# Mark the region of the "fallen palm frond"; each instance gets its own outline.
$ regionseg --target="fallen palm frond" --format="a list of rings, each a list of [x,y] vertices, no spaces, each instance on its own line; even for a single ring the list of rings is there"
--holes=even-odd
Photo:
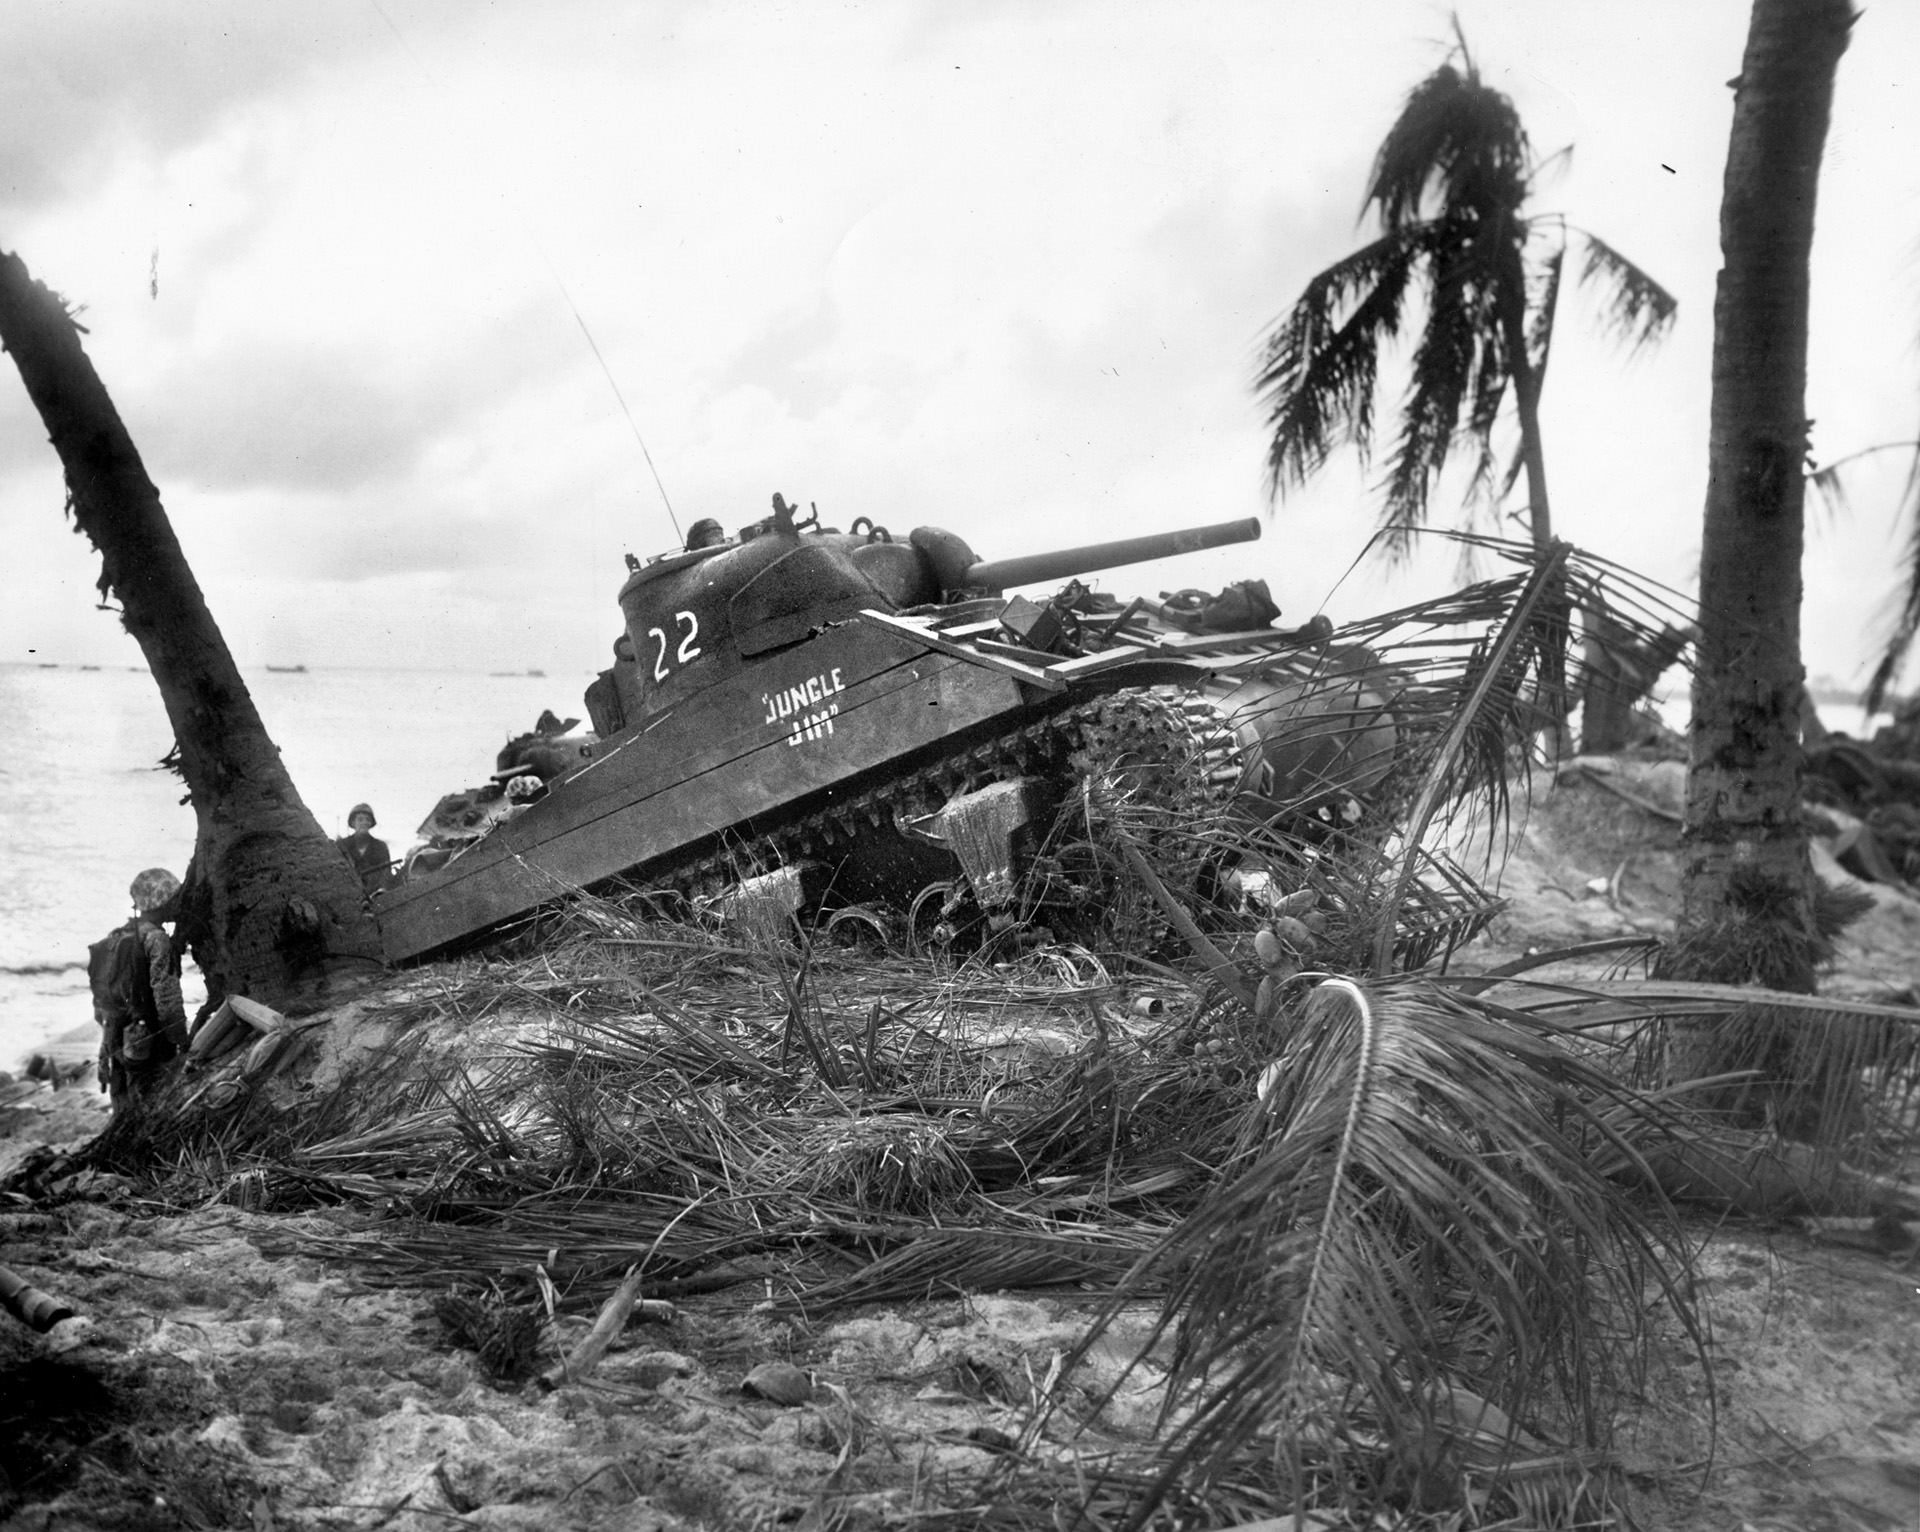
[[[863,950],[812,967],[804,950],[746,946],[688,927],[670,942],[590,936],[483,969],[470,985],[405,997],[398,1034],[375,1012],[346,1060],[326,1060],[331,1086],[234,1112],[201,1138],[221,1151],[175,1167],[181,1186],[247,1186],[250,1207],[317,1201],[376,1206],[384,1216],[356,1232],[301,1235],[300,1248],[359,1263],[377,1278],[442,1290],[482,1287],[526,1301],[538,1292],[573,1310],[594,1305],[619,1273],[644,1260],[649,1290],[686,1291],[779,1278],[766,1294],[814,1311],[874,1295],[1024,1283],[1110,1284],[1202,1189],[1207,1155],[1223,1151],[1236,1105],[1213,1069],[1165,1073],[1174,1043],[1165,1025],[1137,1022],[1114,1003],[1126,993],[1092,954],[1068,947],[942,969],[930,989],[926,964]]]
[[[1508,980],[1504,1005],[1608,1043],[1614,1055],[1613,1072],[1624,1083],[1646,1093],[1668,1092],[1688,1116],[1648,1153],[1670,1195],[1765,1215],[1885,1213],[1903,1217],[1920,1215],[1920,1197],[1880,1177],[1915,1142],[1915,1103],[1920,1100],[1920,1008],[1737,986],[1654,979],[1563,984]]]
[[[1575,611],[1606,609],[1610,642],[1650,648],[1688,622],[1682,599],[1563,544],[1545,552],[1484,537],[1450,539],[1514,563],[1514,573],[1348,626],[1333,644],[1274,659],[1260,675],[1266,690],[1227,703],[1234,727],[1266,738],[1265,756],[1248,755],[1236,802],[1177,801],[1128,775],[1101,779],[1065,811],[1053,837],[1087,847],[1106,903],[1139,897],[1142,882],[1123,849],[1129,841],[1147,853],[1175,894],[1218,904],[1208,884],[1223,869],[1260,869],[1285,890],[1314,887],[1329,928],[1319,944],[1328,967],[1383,974],[1420,968],[1473,938],[1498,907],[1467,868],[1448,859],[1440,840],[1466,842],[1467,821],[1476,821],[1489,865],[1503,853],[1514,793],[1527,791],[1529,767],[1548,753],[1589,678],[1573,640]]]
[[[827,1281],[792,1295],[787,1302],[800,1309],[826,1310],[867,1303],[916,1301],[967,1293],[1071,1285],[1100,1292],[1111,1292],[1165,1234],[1165,1224],[1104,1222],[1038,1231],[1003,1228],[942,1229],[924,1232],[842,1278]]]
[[[1592,1471],[1607,1444],[1611,1400],[1643,1366],[1651,1294],[1660,1297],[1704,1354],[1684,1282],[1686,1248],[1658,1202],[1638,1201],[1602,1164],[1643,1164],[1636,1143],[1663,1128],[1663,1116],[1580,1056],[1549,1023],[1525,1024],[1428,986],[1405,983],[1369,991],[1335,980],[1320,987],[1286,1034],[1269,1093],[1219,1187],[1134,1274],[1133,1283],[1167,1282],[1160,1329],[1179,1331],[1155,1477],[1129,1499],[1130,1525],[1145,1525],[1163,1506],[1207,1500],[1221,1483],[1256,1484],[1267,1508],[1464,1505],[1469,1480],[1503,1482],[1510,1506],[1521,1507],[1523,1483],[1591,1496],[1605,1485]],[[1515,1476],[1515,1464],[1537,1458],[1549,1465]]]
[[[1516,721],[1525,709],[1539,707],[1530,699],[1529,681],[1546,689],[1549,705],[1565,695],[1568,606],[1564,569],[1570,548],[1559,544],[1534,567],[1501,626],[1468,664],[1465,691],[1447,731],[1431,755],[1402,832],[1410,851],[1418,848],[1442,803],[1461,799],[1477,787],[1486,793],[1489,818],[1504,818]],[[1373,957],[1373,972],[1385,974],[1394,955],[1397,913],[1417,867],[1415,855],[1404,855],[1384,907]],[[1551,711],[1530,720],[1534,728],[1557,722]]]

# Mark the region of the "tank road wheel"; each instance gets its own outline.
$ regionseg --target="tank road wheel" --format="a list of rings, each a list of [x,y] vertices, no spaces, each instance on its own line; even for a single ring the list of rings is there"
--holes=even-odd
[[[861,905],[846,905],[835,910],[825,918],[820,927],[822,934],[848,945],[858,945],[862,940],[860,933],[864,930],[867,938],[877,941],[880,948],[885,951],[891,939],[890,925],[886,918],[873,910]],[[846,935],[840,935],[844,927]]]
[[[1045,923],[1061,935],[1093,950],[1124,950],[1145,956],[1163,947],[1169,931],[1165,916],[1114,846],[1087,840],[1068,842],[1036,860],[1022,912],[1023,920]]]
[[[1093,931],[1126,875],[1123,863],[1113,850],[1084,839],[1051,846],[1034,859],[1023,890],[1022,919],[1043,919],[1078,938]]]
[[[926,885],[913,899],[908,909],[906,923],[906,941],[910,955],[920,957],[947,952],[958,931],[953,918],[965,894],[959,881],[939,881]]]

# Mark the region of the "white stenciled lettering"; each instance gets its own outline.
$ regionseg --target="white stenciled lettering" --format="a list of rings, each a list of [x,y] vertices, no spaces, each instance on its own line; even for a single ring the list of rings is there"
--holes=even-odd
[[[765,721],[769,726],[785,725],[787,745],[794,746],[835,733],[833,721],[840,713],[840,705],[830,698],[847,689],[842,668],[836,667],[830,671],[810,676],[802,683],[788,686],[782,691],[761,694],[760,700],[766,711]]]
[[[787,732],[786,743],[792,748],[805,742],[820,739],[835,732],[833,720],[840,714],[838,703],[829,703],[824,709],[805,713],[797,712],[787,721]]]

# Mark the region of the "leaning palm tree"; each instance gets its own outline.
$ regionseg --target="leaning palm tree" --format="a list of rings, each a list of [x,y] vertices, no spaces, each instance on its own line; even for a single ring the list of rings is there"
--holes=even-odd
[[[83,331],[62,296],[31,276],[19,255],[0,251],[0,347],[11,355],[65,470],[70,514],[101,556],[100,594],[118,600],[121,622],[141,645],[174,731],[175,748],[168,758],[187,784],[198,827],[180,915],[213,996],[235,993],[283,1005],[318,998],[332,979],[366,971],[379,962],[379,939],[358,880],[302,801],[209,609],[142,459],[79,339]]]
[[[1539,411],[1565,256],[1575,244],[1585,253],[1580,282],[1600,291],[1606,327],[1634,347],[1658,339],[1672,323],[1677,303],[1663,287],[1606,243],[1554,213],[1527,212],[1541,171],[1512,100],[1483,83],[1458,27],[1448,59],[1412,91],[1376,155],[1364,206],[1378,217],[1380,237],[1316,275],[1266,343],[1256,386],[1269,411],[1268,484],[1276,497],[1321,467],[1335,447],[1350,441],[1366,461],[1372,453],[1380,356],[1399,334],[1410,298],[1423,292],[1426,310],[1384,487],[1381,546],[1389,557],[1403,557],[1427,516],[1429,491],[1457,443],[1478,452],[1468,499],[1500,499],[1525,471],[1530,534],[1544,550],[1552,534]],[[1511,393],[1519,446],[1503,472],[1493,437]]]

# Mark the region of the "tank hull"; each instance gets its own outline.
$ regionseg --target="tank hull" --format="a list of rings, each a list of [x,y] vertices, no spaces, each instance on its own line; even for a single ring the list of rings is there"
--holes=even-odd
[[[377,909],[386,955],[394,963],[414,959],[512,919],[570,892],[696,853],[725,835],[743,837],[852,790],[866,774],[894,768],[922,751],[964,748],[972,734],[997,732],[1059,704],[1065,692],[929,648],[905,635],[854,623],[839,626],[592,747],[592,755],[533,804],[445,868],[380,897]]]

